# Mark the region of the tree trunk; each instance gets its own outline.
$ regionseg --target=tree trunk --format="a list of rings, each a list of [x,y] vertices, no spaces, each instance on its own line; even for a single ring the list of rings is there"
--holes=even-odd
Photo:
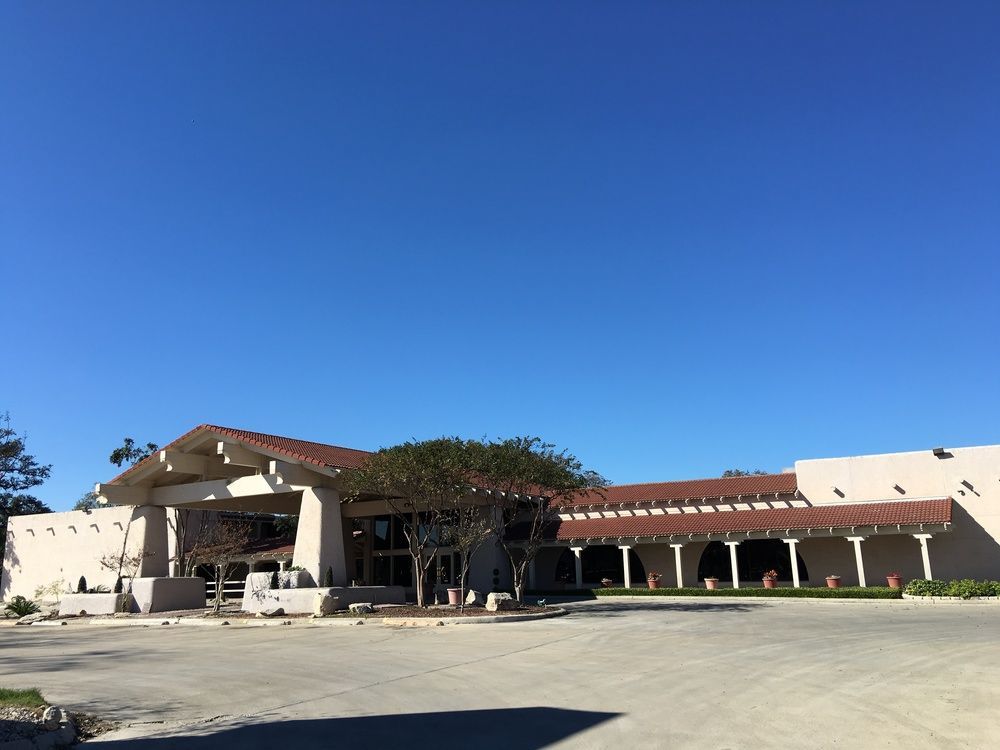
[[[424,586],[424,580],[425,572],[419,559],[415,559],[414,561],[416,593],[416,603],[418,607],[425,607]]]
[[[224,578],[221,566],[216,565],[215,595],[215,599],[213,607],[213,612],[218,613],[221,609],[221,604],[223,600]]]

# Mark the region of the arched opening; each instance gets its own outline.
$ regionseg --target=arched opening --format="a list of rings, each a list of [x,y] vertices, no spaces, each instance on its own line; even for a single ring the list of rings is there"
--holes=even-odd
[[[741,581],[760,581],[763,573],[772,569],[778,571],[778,581],[792,581],[792,572],[789,545],[780,540],[769,539],[765,540],[746,540],[737,546],[737,570]],[[732,582],[732,572],[729,548],[723,542],[713,541],[708,544],[703,552],[698,564],[698,580],[702,581],[707,577],[714,577],[722,581]],[[797,554],[798,566],[800,580],[808,580],[808,573],[801,556]]]
[[[615,584],[624,585],[624,564],[621,548],[611,545],[595,545],[585,547],[582,552],[582,562],[583,584],[599,585],[602,578],[610,578]],[[555,578],[558,583],[575,584],[575,556],[571,549],[565,549],[557,562]],[[646,575],[645,569],[634,549],[630,549],[629,554],[631,579],[633,587],[645,581]]]

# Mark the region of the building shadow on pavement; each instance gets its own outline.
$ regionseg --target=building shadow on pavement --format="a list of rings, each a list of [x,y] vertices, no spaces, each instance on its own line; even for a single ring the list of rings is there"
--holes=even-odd
[[[96,746],[113,750],[153,750],[235,748],[243,750],[270,750],[274,748],[319,749],[346,747],[355,749],[403,747],[433,750],[531,750],[547,747],[619,715],[615,713],[583,711],[544,707],[515,708],[278,721],[224,727],[213,733],[100,741]]]

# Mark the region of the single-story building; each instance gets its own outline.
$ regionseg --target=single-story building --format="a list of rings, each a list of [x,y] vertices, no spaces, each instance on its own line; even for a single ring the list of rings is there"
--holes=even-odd
[[[796,461],[793,471],[775,474],[614,486],[576,498],[560,510],[529,573],[529,589],[592,587],[605,577],[625,586],[644,585],[646,573],[659,572],[664,586],[696,585],[712,576],[729,585],[759,585],[762,572],[772,569],[793,586],[822,585],[826,575],[840,575],[845,585],[877,585],[892,571],[906,578],[1000,578],[1000,445],[863,456]],[[246,551],[243,573],[298,566],[318,581],[331,570],[335,585],[403,586],[412,593],[414,576],[406,541],[383,500],[344,502],[343,472],[362,465],[366,451],[219,426],[202,424],[97,489],[106,508],[10,518],[0,590],[0,599],[33,594],[36,588],[62,579],[71,588],[81,574],[93,585],[114,583],[96,560],[125,544],[149,551],[138,574],[145,577],[176,575],[179,511],[238,512],[299,517],[293,538],[257,538]],[[510,587],[510,570],[502,548],[488,543],[472,559],[469,587],[488,590]],[[436,549],[430,579],[452,584],[459,566],[455,552],[446,546]]]

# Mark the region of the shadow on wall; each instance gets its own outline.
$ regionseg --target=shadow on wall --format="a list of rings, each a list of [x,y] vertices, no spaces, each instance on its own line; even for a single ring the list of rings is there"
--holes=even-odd
[[[936,535],[929,543],[929,549],[932,571],[936,579],[948,580],[958,578],[1000,578],[1000,567],[997,562],[1000,558],[1000,544],[959,502],[953,502],[952,509],[953,530],[949,533]]]
[[[262,750],[281,747],[327,749],[332,747],[377,748],[407,747],[434,750],[464,750],[473,745],[479,750],[537,749],[547,747],[619,715],[612,713],[581,711],[542,707],[516,708],[280,721],[223,728],[211,734],[115,740],[102,744],[109,748],[132,748],[154,750],[177,748],[196,750],[212,748],[239,748],[243,750]]]

